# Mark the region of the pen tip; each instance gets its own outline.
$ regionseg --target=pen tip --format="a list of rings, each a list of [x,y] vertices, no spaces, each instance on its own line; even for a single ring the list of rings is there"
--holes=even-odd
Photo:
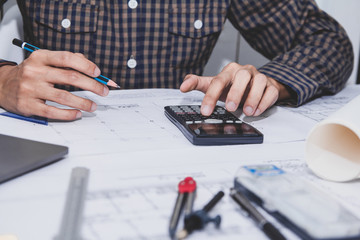
[[[188,235],[188,233],[186,229],[184,229],[180,231],[176,234],[177,239],[182,240],[180,239],[185,239]]]
[[[112,87],[120,89],[119,88],[121,87],[112,80],[109,80],[107,84],[107,85]]]

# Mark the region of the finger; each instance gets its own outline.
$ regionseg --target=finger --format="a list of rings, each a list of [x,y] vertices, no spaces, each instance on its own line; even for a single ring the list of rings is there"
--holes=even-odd
[[[185,77],[183,82],[180,87],[180,90],[183,92],[188,92],[192,90],[198,90],[203,92],[204,93],[205,93],[213,77],[206,77],[190,74]]]
[[[49,67],[47,73],[45,77],[46,78],[45,80],[49,82],[64,85],[70,85],[86,90],[90,91],[101,96],[105,96],[108,95],[109,91],[108,87],[89,77],[76,71],[68,69],[63,69],[53,68]]]
[[[233,82],[226,99],[226,109],[229,111],[236,111],[243,97],[252,76],[250,72],[246,69],[240,69],[235,73]]]
[[[30,101],[26,101],[26,103],[20,104],[15,112],[25,116],[30,116],[34,115],[44,117],[51,119],[66,120],[72,120],[80,118],[82,114],[79,110],[73,109],[60,109],[52,106],[46,105],[44,100],[38,99],[33,99]]]
[[[267,83],[267,78],[264,74],[258,73],[260,74],[256,74],[253,78],[252,85],[246,100],[245,101],[243,110],[246,115],[249,116],[253,115],[255,110],[260,102],[261,99],[264,93]]]
[[[45,92],[39,93],[39,98],[48,100],[67,106],[89,112],[92,112],[96,110],[97,106],[93,101],[79,97],[67,91],[53,88]]]
[[[87,59],[84,54],[80,53],[73,53],[76,55],[85,59]]]
[[[256,110],[255,111],[254,116],[258,116],[264,112],[264,111],[270,107],[275,104],[275,103],[278,99],[279,95],[279,92],[277,88],[272,85],[271,85],[267,87],[261,100]]]
[[[232,78],[231,74],[227,71],[222,71],[222,72],[213,78],[206,92],[202,102],[201,113],[206,116],[208,116],[212,113],[215,106],[220,97],[223,93],[224,90],[229,84],[232,80]]]
[[[53,106],[50,106],[43,103],[38,102],[33,106],[38,110],[33,112],[35,113],[33,114],[40,116],[45,117],[50,119],[63,120],[69,121],[81,118],[81,111],[74,109],[60,109]]]
[[[87,75],[92,77],[96,77],[100,75],[100,70],[94,63],[89,60],[78,54],[73,53],[65,51],[57,51],[41,50],[33,52],[30,56],[38,59],[41,63],[45,65],[66,68],[71,68],[83,73]]]

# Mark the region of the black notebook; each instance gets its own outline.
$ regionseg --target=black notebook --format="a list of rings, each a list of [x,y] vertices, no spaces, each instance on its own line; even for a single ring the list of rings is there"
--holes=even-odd
[[[57,161],[62,159],[68,152],[68,147],[64,146],[46,143],[24,139],[0,134],[0,183],[4,182],[29,172],[50,164]]]

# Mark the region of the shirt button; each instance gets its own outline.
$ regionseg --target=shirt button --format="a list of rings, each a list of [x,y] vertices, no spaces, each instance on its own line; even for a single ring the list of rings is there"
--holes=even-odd
[[[199,30],[200,29],[203,27],[203,22],[200,20],[196,20],[194,23],[194,25],[195,29]]]
[[[127,66],[132,69],[136,67],[137,66],[137,62],[131,54],[131,57],[130,58],[127,62]]]
[[[138,2],[135,0],[130,0],[128,3],[129,8],[134,9],[138,6]]]
[[[68,19],[63,19],[61,22],[61,26],[64,28],[69,28],[71,25],[71,21]]]

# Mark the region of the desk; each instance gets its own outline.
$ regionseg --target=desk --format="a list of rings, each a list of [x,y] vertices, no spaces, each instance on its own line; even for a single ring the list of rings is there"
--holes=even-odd
[[[64,160],[0,185],[0,234],[15,234],[22,240],[31,239],[46,240],[51,239],[58,233],[69,180],[72,168],[82,166],[90,169],[89,187],[85,207],[83,235],[85,239],[168,239],[167,231],[170,217],[177,194],[177,183],[186,176],[192,176],[198,183],[197,196],[193,209],[200,209],[219,190],[225,191],[225,196],[217,206],[212,210],[211,214],[221,214],[223,220],[220,231],[210,225],[203,231],[192,234],[188,239],[267,239],[251,220],[241,214],[238,206],[228,197],[229,189],[233,184],[233,177],[239,165],[248,164],[272,163],[309,181],[343,203],[360,218],[360,180],[349,183],[334,183],[323,181],[312,174],[304,162],[304,145],[307,134],[314,125],[345,104],[360,93],[360,86],[351,85],[337,95],[323,97],[298,108],[273,107],[259,117],[245,117],[238,112],[240,118],[254,126],[264,133],[264,143],[256,145],[218,146],[193,146],[165,116],[163,110],[164,105],[187,104],[196,104],[201,102],[203,94],[198,92],[184,94],[176,90],[166,90],[162,89],[113,91],[105,99],[86,92],[76,93],[94,100],[98,105],[98,110],[94,113],[86,113],[81,120],[70,122],[51,122],[46,126],[0,116],[0,133],[69,146],[69,154]],[[291,232],[275,223],[289,239],[298,239]]]

